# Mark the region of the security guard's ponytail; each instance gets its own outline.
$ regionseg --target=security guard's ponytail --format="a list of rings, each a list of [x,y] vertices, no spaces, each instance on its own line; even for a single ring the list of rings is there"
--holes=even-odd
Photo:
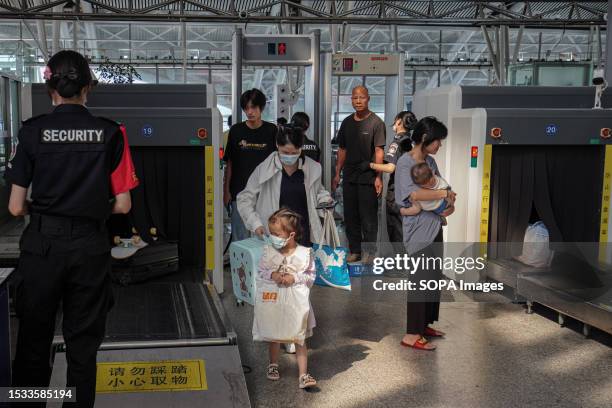
[[[405,132],[411,132],[415,127],[418,121],[417,120],[415,114],[410,111],[401,111],[396,115],[395,120],[396,121],[400,120],[403,128],[407,131]]]
[[[57,91],[60,96],[64,98],[71,98],[80,95],[83,88],[89,85],[94,85],[98,81],[94,81],[87,61],[80,53],[69,50],[63,50],[52,56],[46,66],[44,73],[44,77],[48,89]]]

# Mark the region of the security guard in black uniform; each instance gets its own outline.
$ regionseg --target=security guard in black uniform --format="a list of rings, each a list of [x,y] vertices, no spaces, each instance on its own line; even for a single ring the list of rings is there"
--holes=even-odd
[[[320,148],[314,140],[307,137],[306,133],[310,126],[310,119],[308,115],[304,112],[296,112],[292,115],[291,122],[295,127],[303,129],[304,135],[304,143],[302,146],[302,151],[304,155],[309,157],[317,162],[321,161],[320,160]]]
[[[395,202],[394,174],[396,164],[399,159],[405,152],[410,151],[412,147],[411,136],[411,132],[418,121],[413,113],[409,111],[402,111],[395,116],[393,127],[395,136],[385,153],[383,164],[365,162],[364,167],[390,174],[387,190],[386,202],[387,216],[387,229],[390,242],[403,244],[402,219],[399,210]]]
[[[127,213],[131,208],[130,190],[138,184],[124,129],[112,121],[92,116],[85,106],[87,94],[94,83],[86,58],[74,51],[60,51],[49,60],[44,75],[47,87],[55,108],[52,113],[35,117],[24,122],[18,136],[19,144],[7,167],[7,181],[12,184],[9,205],[10,212],[15,216],[30,215],[30,221],[20,240],[21,252],[17,274],[16,307],[19,320],[18,342],[13,371],[13,387],[47,387],[51,378],[50,353],[57,312],[61,301],[63,308],[63,332],[68,366],[67,387],[76,387],[76,407],[93,407],[95,398],[97,350],[104,336],[106,316],[113,302],[109,278],[110,266],[110,245],[105,223],[111,213]],[[26,201],[27,188],[31,185],[31,202]]]

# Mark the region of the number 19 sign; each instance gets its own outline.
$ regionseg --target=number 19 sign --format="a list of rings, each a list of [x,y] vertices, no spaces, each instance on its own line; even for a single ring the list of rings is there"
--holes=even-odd
[[[147,124],[145,126],[144,124],[141,130],[142,136],[146,137],[150,137],[152,136],[154,131],[152,126]]]

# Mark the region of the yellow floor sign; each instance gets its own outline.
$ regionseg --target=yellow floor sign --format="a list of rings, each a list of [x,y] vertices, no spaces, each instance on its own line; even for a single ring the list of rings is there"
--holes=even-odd
[[[207,384],[204,360],[174,360],[172,361],[122,362],[106,362],[97,364],[96,393],[145,392],[207,390]]]

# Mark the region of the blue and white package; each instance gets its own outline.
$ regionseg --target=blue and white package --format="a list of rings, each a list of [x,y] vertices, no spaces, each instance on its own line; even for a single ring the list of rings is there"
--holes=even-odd
[[[338,246],[334,248],[328,245],[313,244],[316,271],[317,275],[314,283],[321,286],[328,286],[345,290],[351,290],[351,284],[347,264],[348,249],[343,247]]]

